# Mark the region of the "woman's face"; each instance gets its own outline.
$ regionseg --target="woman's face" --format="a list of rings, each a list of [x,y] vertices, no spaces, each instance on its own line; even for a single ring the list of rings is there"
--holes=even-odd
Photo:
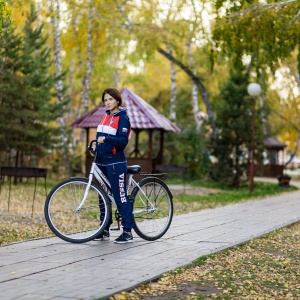
[[[105,94],[104,97],[104,104],[107,109],[110,110],[111,115],[112,114],[118,111],[119,111],[119,106],[117,100],[110,95],[109,94]]]

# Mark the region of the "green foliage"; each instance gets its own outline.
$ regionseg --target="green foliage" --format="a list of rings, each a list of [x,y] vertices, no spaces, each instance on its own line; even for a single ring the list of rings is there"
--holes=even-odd
[[[52,147],[57,144],[56,138],[60,130],[55,126],[49,126],[49,123],[57,118],[61,112],[61,107],[53,103],[51,99],[51,90],[54,84],[54,80],[49,71],[51,63],[49,51],[45,44],[47,38],[43,37],[43,26],[35,27],[36,15],[33,6],[32,6],[24,28],[24,36],[14,34],[14,30],[6,26],[1,41],[1,47],[5,49],[1,55],[1,69],[2,85],[0,99],[1,105],[3,109],[0,114],[1,125],[1,150],[7,153],[13,150],[17,152],[16,166],[20,163],[22,166],[24,156],[41,157]]]
[[[15,35],[7,19],[3,20],[3,34],[0,41],[2,50],[0,65],[1,73],[0,72],[1,79],[0,100],[1,104],[0,123],[0,150],[8,149],[9,141],[7,141],[8,129],[11,127],[15,127],[16,134],[21,135],[21,129],[14,116],[15,113],[19,110],[18,91],[22,91],[22,77],[18,73],[20,69],[20,60],[21,38]],[[20,131],[18,134],[17,129]]]
[[[256,1],[254,0],[246,0],[234,1],[220,0],[216,0],[216,8],[219,9],[225,4],[226,4],[227,9],[230,11],[237,11],[241,9],[241,7],[245,7],[248,4],[252,4]]]
[[[3,29],[3,25],[4,27],[6,26],[12,22],[11,17],[11,11],[8,6],[5,0],[0,0],[0,37],[1,37]],[[3,24],[6,23],[6,25]]]
[[[269,66],[274,73],[284,58],[290,57],[291,54],[299,44],[299,39],[300,21],[298,17],[299,6],[298,1],[286,2],[282,2],[272,1],[266,4],[259,1],[226,1],[226,12],[226,16],[220,15],[216,18],[213,33],[213,38],[216,43],[216,54],[221,50],[223,54],[230,57],[235,61],[242,60],[244,55],[252,55],[253,59],[253,63],[260,67],[265,66]],[[225,1],[221,1],[217,1],[217,10]]]
[[[90,9],[93,8],[92,35],[92,69],[89,94],[89,110],[101,102],[101,92],[104,87],[117,85],[115,74],[119,79],[119,88],[129,87],[144,99],[153,99],[152,105],[168,117],[170,109],[170,62],[156,51],[158,47],[166,49],[166,45],[171,45],[174,57],[191,69],[195,70],[205,87],[213,104],[213,98],[218,92],[218,84],[227,78],[228,60],[241,63],[242,58],[253,56],[252,65],[262,85],[269,84],[270,74],[267,64],[274,71],[282,60],[299,44],[299,34],[298,2],[294,2],[246,0],[236,1],[231,0],[201,1],[173,1],[164,3],[155,1],[112,1],[96,0],[91,2],[79,1],[65,1],[61,8],[67,13],[61,13],[61,25],[60,32],[63,69],[69,71],[68,76],[63,79],[63,85],[68,88],[68,96],[70,113],[65,118],[67,126],[82,113],[83,108],[80,102],[86,73],[87,57],[88,20]],[[166,137],[166,163],[188,164],[191,170],[191,176],[204,173],[203,156],[205,149],[206,131],[197,137],[193,133],[193,110],[191,102],[191,79],[176,65],[177,95],[177,124],[182,130],[182,139],[175,136]],[[18,32],[23,29],[25,14],[29,7],[27,2],[16,0],[9,2],[13,12]],[[49,7],[46,0],[40,0],[39,22],[49,17]],[[186,43],[190,43],[195,65],[190,62]],[[44,32],[52,32],[51,22],[45,22]],[[148,144],[142,135],[141,142],[145,142],[141,152],[146,153]],[[44,41],[50,49],[53,44],[53,37]],[[79,169],[79,165],[74,151],[74,168]],[[199,92],[200,110],[205,111],[202,99]],[[276,128],[283,129],[282,122],[278,122]],[[265,70],[267,75],[262,79],[261,70]],[[214,4],[216,9],[216,15],[210,9]],[[53,117],[55,127],[61,126]],[[299,52],[295,51],[295,59],[299,59]],[[35,127],[29,130],[34,136]],[[13,88],[10,93],[21,88]],[[55,4],[53,14],[57,12]],[[22,83],[11,83],[16,86]],[[214,63],[214,70],[210,67]],[[270,97],[270,102],[275,99]],[[15,102],[14,107],[18,107]]]
[[[249,158],[248,154],[251,143],[252,131],[251,127],[252,107],[253,100],[247,94],[248,76],[243,74],[240,70],[231,71],[230,79],[221,89],[220,95],[217,97],[216,108],[216,125],[218,129],[217,135],[212,137],[211,144],[212,155],[216,157],[217,161],[213,170],[213,176],[217,179],[225,182],[238,188],[242,177],[247,178],[246,174],[249,167]],[[255,137],[256,147],[255,158],[261,157],[261,147],[263,138],[259,115],[259,112],[256,112],[255,131]]]
[[[197,132],[193,115],[193,111],[192,104],[190,100],[191,96],[191,85],[187,85],[178,90],[176,105],[177,125],[181,130],[180,134],[169,132],[166,135],[164,147],[164,164],[168,164],[182,166],[186,166],[188,171],[188,178],[200,178],[207,174],[208,170],[208,161],[206,147],[206,129],[203,125],[200,132]],[[161,91],[151,102],[151,105],[158,108],[167,117],[169,113],[169,92],[165,91]]]

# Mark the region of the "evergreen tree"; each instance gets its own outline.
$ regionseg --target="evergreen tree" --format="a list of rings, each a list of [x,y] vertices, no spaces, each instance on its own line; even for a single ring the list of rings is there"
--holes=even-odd
[[[49,125],[49,122],[55,120],[61,111],[60,105],[54,104],[51,100],[51,90],[54,84],[54,78],[50,73],[49,69],[51,64],[49,51],[46,47],[46,39],[43,35],[43,25],[35,27],[36,16],[33,5],[27,17],[27,21],[24,28],[24,36],[18,37],[13,33],[13,29],[3,33],[2,41],[8,46],[2,54],[3,75],[6,83],[5,90],[1,91],[1,104],[8,108],[0,113],[0,118],[6,120],[5,124],[0,123],[3,129],[1,139],[5,141],[6,151],[10,151],[13,149],[16,153],[15,166],[23,165],[23,157],[26,155],[39,158],[43,156],[47,150],[57,144],[58,128]],[[19,46],[13,48],[12,40]],[[9,66],[8,61],[11,62]]]
[[[19,137],[20,133],[18,130],[19,126],[18,121],[15,115],[20,108],[20,100],[19,95],[22,90],[22,78],[20,70],[21,68],[20,50],[22,45],[22,39],[14,34],[13,28],[11,28],[9,20],[5,19],[2,24],[2,35],[0,41],[0,46],[2,50],[0,54],[0,82],[1,86],[0,91],[0,104],[1,108],[0,113],[0,151],[5,154],[4,159],[7,163],[8,157],[9,149],[13,149],[14,146],[13,141]]]
[[[212,138],[212,153],[217,159],[217,163],[212,173],[217,179],[235,187],[239,187],[243,176],[246,180],[249,173],[249,154],[251,146],[252,128],[251,130],[252,106],[252,101],[251,97],[247,95],[248,76],[244,74],[239,70],[231,71],[229,80],[223,87],[216,101],[217,105],[216,110],[216,125],[218,129],[217,135]],[[260,122],[259,111],[256,111],[255,130],[255,159],[259,161],[262,154],[263,140],[262,128]]]

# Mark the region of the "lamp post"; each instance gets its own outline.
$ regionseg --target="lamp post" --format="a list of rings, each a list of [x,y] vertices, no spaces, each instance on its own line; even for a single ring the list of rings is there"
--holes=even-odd
[[[255,136],[255,97],[257,97],[261,92],[261,86],[257,83],[251,83],[250,85],[249,83],[247,90],[249,95],[253,98],[252,105],[252,124],[251,122],[252,128],[251,148],[251,153],[250,172],[250,192],[254,191],[253,190],[254,184],[254,160],[255,142],[254,144]]]

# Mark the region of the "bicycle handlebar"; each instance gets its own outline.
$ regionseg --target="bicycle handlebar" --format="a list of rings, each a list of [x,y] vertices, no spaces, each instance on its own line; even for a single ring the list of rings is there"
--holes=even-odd
[[[86,148],[94,155],[96,155],[96,151],[94,150],[92,146],[94,142],[95,144],[97,141],[98,140],[93,140],[89,143],[91,144]]]

